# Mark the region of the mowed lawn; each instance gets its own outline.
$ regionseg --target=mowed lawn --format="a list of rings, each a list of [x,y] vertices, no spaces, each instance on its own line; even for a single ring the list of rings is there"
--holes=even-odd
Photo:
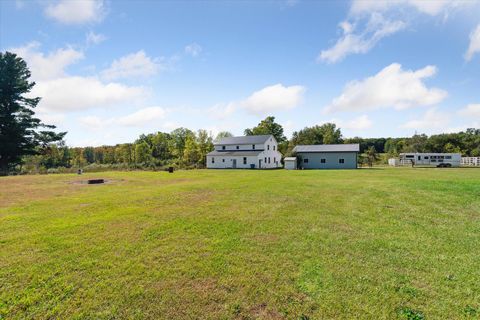
[[[167,172],[115,172],[75,175],[0,177],[0,319],[380,319],[449,319],[478,318],[480,314],[480,169],[377,168],[356,170],[294,171],[206,170]],[[110,179],[106,185],[85,185],[77,182],[94,177]]]

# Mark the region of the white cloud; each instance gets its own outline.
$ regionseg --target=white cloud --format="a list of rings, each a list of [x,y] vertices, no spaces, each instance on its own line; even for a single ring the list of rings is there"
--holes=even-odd
[[[381,39],[397,32],[405,28],[407,23],[399,20],[393,21],[385,19],[381,14],[375,13],[371,15],[369,20],[364,29],[359,32],[355,32],[355,26],[346,20],[339,24],[343,31],[343,36],[339,39],[333,47],[322,51],[317,58],[317,62],[322,61],[333,63],[340,61],[350,54],[366,53],[372,49]]]
[[[192,57],[196,57],[201,53],[203,49],[202,48],[199,44],[195,43],[190,43],[192,44],[187,45],[184,50],[185,50],[185,53],[192,56]]]
[[[45,54],[39,51],[40,43],[36,42],[31,42],[25,46],[17,48],[12,48],[8,51],[14,52],[25,60],[32,74],[33,79],[38,81],[65,76],[65,68],[72,64],[73,64],[84,58],[83,52],[74,49],[70,47],[58,49],[55,51]]]
[[[46,16],[59,22],[65,24],[81,24],[101,21],[105,15],[105,8],[103,0],[59,0],[47,5],[44,12]]]
[[[431,16],[443,16],[444,21],[452,13],[457,10],[464,9],[476,4],[478,0],[391,0],[387,1],[377,0],[355,0],[351,3],[349,15],[346,20],[340,23],[342,31],[342,35],[333,46],[325,50],[321,51],[317,58],[317,62],[322,61],[329,63],[334,63],[340,61],[350,54],[364,54],[371,50],[380,40],[407,28],[411,21],[416,18],[415,13],[425,14]]]
[[[238,110],[239,105],[235,102],[229,102],[231,103],[223,104],[219,103],[208,109],[208,114],[209,114],[215,118],[221,120],[225,119],[231,115],[237,110]]]
[[[287,87],[282,84],[275,84],[264,88],[251,94],[250,96],[243,100],[233,101],[226,104],[217,104],[209,109],[209,114],[218,119],[224,119],[231,115],[237,110],[244,109],[255,114],[266,114],[271,112],[292,110],[303,102],[303,98],[306,88],[302,86],[298,85],[289,86]]]
[[[95,45],[100,43],[106,40],[106,36],[102,34],[97,34],[92,31],[91,31],[86,34],[86,41],[87,45],[91,45],[93,44]]]
[[[365,130],[371,128],[373,124],[372,122],[367,115],[362,115],[349,121],[345,121],[334,119],[328,122],[331,122],[336,123],[339,127],[343,129],[358,130]]]
[[[160,59],[153,59],[147,56],[143,50],[125,56],[120,58],[113,61],[110,67],[102,72],[102,77],[110,80],[115,79],[135,77],[144,77],[151,76],[156,74],[162,70],[166,69],[166,66],[161,63]]]
[[[121,117],[116,120],[116,124],[117,123],[124,126],[141,126],[147,123],[150,123],[164,118],[166,113],[165,109],[158,107],[148,107],[150,108],[145,108],[133,113],[126,116]]]
[[[108,121],[103,120],[99,117],[95,116],[84,116],[86,117],[82,117],[79,119],[80,123],[87,127],[91,129],[98,129],[110,124],[110,122]]]
[[[463,116],[469,117],[478,118],[480,119],[480,104],[469,104],[464,108],[459,111],[459,114]]]
[[[445,128],[446,125],[448,125],[450,117],[448,114],[437,111],[435,108],[430,108],[432,109],[427,110],[423,117],[419,119],[414,119],[407,122],[402,125],[401,124],[401,128],[411,129],[415,129],[417,131],[422,132],[427,129],[438,129]]]
[[[426,78],[432,77],[437,71],[436,66],[427,66],[421,69],[415,71],[409,70],[403,71],[399,63],[393,63],[385,68],[375,75],[360,81],[353,81],[347,84],[341,95],[333,99],[330,105],[326,107],[325,112],[346,111],[362,111],[379,109],[392,107],[396,109],[403,109],[418,106],[427,106],[437,104],[447,97],[447,92],[437,88],[427,88],[423,81]]]
[[[241,106],[254,113],[262,114],[275,111],[281,111],[293,109],[302,103],[304,94],[306,90],[305,87],[299,85],[295,85],[287,87],[280,84],[274,84],[276,85],[269,86],[255,92],[246,99],[240,102]]]
[[[85,77],[71,76],[38,82],[32,90],[31,95],[42,97],[39,106],[45,110],[56,111],[70,111],[94,108],[102,108],[117,105],[131,103],[142,98],[145,94],[145,89],[141,87],[131,87],[118,83],[104,83],[94,77]]]
[[[440,14],[447,15],[453,10],[472,5],[477,1],[473,0],[391,0],[387,1],[369,0],[354,0],[351,6],[350,13],[355,15],[377,11],[377,12],[407,8],[405,9],[415,9],[421,13],[432,16],[436,16]]]
[[[56,50],[47,54],[39,51],[40,43],[36,42],[32,42],[23,47],[10,49],[10,51],[14,52],[25,59],[32,73],[32,78],[37,82],[29,95],[36,97],[37,96],[42,98],[38,106],[46,113],[51,112],[80,110],[99,107],[100,108],[123,104],[132,103],[140,100],[146,94],[146,90],[142,87],[135,87],[113,82],[103,82],[97,77],[69,76],[64,69],[84,58],[84,53],[69,47]]]
[[[103,128],[114,125],[116,126],[133,127],[141,127],[150,123],[154,123],[157,121],[164,119],[167,112],[164,108],[155,106],[141,109],[133,113],[124,116],[118,117],[114,117],[103,119],[97,116],[86,116],[81,118],[80,121],[83,125],[91,129],[98,129]],[[162,127],[169,126],[172,124],[167,123],[162,125]]]
[[[470,37],[470,41],[468,49],[464,56],[465,60],[470,61],[476,53],[480,53],[480,24],[478,25],[477,25],[476,29],[471,32]]]

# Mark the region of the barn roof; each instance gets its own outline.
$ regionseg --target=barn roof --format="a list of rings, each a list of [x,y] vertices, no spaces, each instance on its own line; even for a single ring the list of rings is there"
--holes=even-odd
[[[360,147],[359,144],[325,144],[323,145],[298,145],[292,150],[295,152],[359,152]]]
[[[250,151],[219,151],[215,150],[207,154],[209,156],[258,156],[264,150]]]
[[[214,142],[214,145],[229,145],[250,144],[262,144],[266,142],[273,135],[253,135],[251,136],[244,136],[230,137],[226,137]]]

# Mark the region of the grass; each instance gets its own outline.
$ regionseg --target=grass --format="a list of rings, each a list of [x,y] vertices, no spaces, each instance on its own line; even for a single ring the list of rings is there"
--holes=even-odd
[[[376,169],[325,171],[235,171],[211,170],[181,171],[170,174],[163,172],[115,172],[74,175],[25,176],[0,178],[0,319],[124,319],[348,319],[465,319],[480,317],[480,169],[459,169],[384,168]],[[77,182],[92,177],[107,178],[110,182],[104,185],[86,185]]]

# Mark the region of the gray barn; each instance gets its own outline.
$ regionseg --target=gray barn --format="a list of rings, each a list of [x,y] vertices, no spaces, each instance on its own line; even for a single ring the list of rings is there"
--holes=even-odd
[[[359,149],[360,149],[359,144],[332,144],[330,145],[298,145],[292,151],[297,154],[300,167],[306,169],[357,169],[357,160]]]

